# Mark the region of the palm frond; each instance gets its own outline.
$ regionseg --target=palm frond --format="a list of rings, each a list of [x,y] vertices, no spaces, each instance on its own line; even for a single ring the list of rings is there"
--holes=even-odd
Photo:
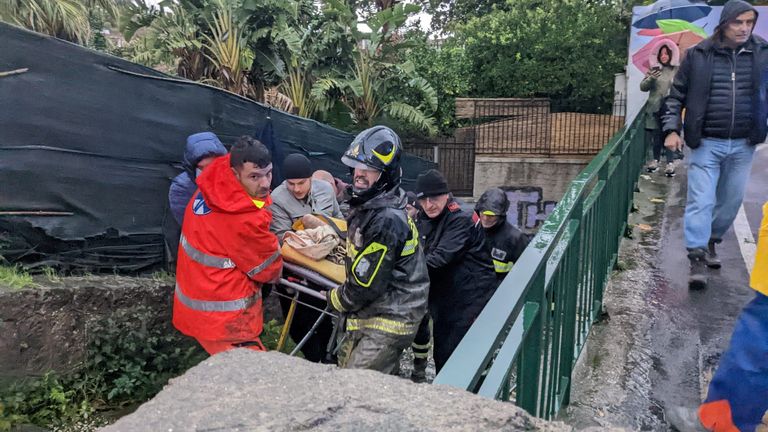
[[[438,102],[438,97],[436,91],[427,80],[421,77],[414,77],[408,82],[409,86],[410,86],[420,92],[424,98],[424,100],[431,111],[437,110]]]
[[[426,115],[421,111],[414,107],[405,103],[399,102],[391,102],[385,106],[386,112],[392,117],[404,123],[417,128],[431,135],[435,135],[437,131],[434,119]]]

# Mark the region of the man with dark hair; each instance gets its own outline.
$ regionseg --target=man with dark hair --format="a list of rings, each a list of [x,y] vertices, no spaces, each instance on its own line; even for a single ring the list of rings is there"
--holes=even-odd
[[[486,245],[483,231],[474,226],[471,214],[465,213],[451,194],[445,179],[438,170],[430,170],[418,176],[416,184],[416,195],[420,209],[417,226],[424,247],[431,287],[429,302],[429,309],[433,322],[434,356],[437,372],[441,369],[492,295],[498,284],[489,250]],[[427,327],[423,323],[421,331]]]
[[[328,303],[336,310],[347,315],[345,338],[339,353],[340,367],[371,369],[391,374],[397,369],[400,354],[413,340],[418,326],[426,312],[429,283],[424,257],[414,223],[408,217],[405,210],[405,193],[399,188],[401,175],[400,161],[402,145],[396,133],[385,126],[376,126],[359,133],[341,159],[353,172],[348,226],[346,280],[342,286],[327,292]]]
[[[734,220],[741,205],[756,145],[764,141],[766,136],[768,112],[765,88],[765,71],[768,66],[768,42],[752,34],[757,18],[757,10],[744,0],[729,0],[723,8],[717,28],[711,37],[688,49],[674,80],[665,104],[662,127],[665,135],[665,148],[674,151],[682,150],[683,142],[680,132],[684,131],[685,144],[691,148],[688,173],[687,198],[684,221],[685,241],[691,266],[688,288],[701,289],[706,287],[708,279],[706,267],[720,268],[721,264],[715,249]],[[685,122],[681,120],[685,108]]]
[[[285,179],[272,193],[273,204],[272,208],[273,218],[271,229],[281,240],[286,231],[290,231],[294,222],[307,214],[321,214],[326,216],[338,218],[342,217],[332,185],[327,182],[313,179],[313,172],[310,160],[302,154],[290,154],[284,160],[282,172]]]
[[[197,179],[199,190],[187,207],[180,242],[173,310],[173,324],[181,332],[196,339],[208,353],[212,354],[238,347],[265,350],[259,338],[263,325],[261,287],[278,279],[283,267],[276,236],[269,231],[271,215],[267,207],[272,203],[269,194],[272,168],[270,152],[258,141],[250,137],[241,137],[232,148],[230,154],[215,159]]]

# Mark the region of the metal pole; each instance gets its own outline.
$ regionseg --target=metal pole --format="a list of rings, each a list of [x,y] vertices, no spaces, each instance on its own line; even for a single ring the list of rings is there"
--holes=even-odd
[[[279,283],[286,287],[294,289],[315,298],[326,301],[326,297],[314,290],[297,283],[291,282],[283,278],[280,278]]]
[[[296,291],[292,299],[287,316],[280,335],[276,349],[276,351],[281,351],[286,341],[292,322],[293,318],[295,314],[296,306],[299,294],[299,291]]]
[[[289,355],[292,356],[296,354],[308,341],[315,331],[323,319],[325,318],[326,314],[322,313],[320,315],[313,325],[307,333],[290,353]],[[326,313],[330,313],[330,305],[328,305],[325,310]]]
[[[284,262],[283,264],[285,268],[298,275],[306,278],[317,284],[327,288],[334,288],[341,285],[312,270],[308,269],[292,263]]]

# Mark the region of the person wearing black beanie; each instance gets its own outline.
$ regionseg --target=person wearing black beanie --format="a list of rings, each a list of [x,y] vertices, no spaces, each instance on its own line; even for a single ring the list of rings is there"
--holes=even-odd
[[[461,205],[452,196],[445,177],[438,170],[430,170],[418,176],[415,191],[420,210],[417,217],[417,225],[427,262],[431,286],[429,301],[429,309],[433,319],[434,347],[433,352],[437,371],[441,369],[498,286],[491,255],[482,228],[476,227],[471,214],[462,210]],[[423,321],[414,343],[415,352],[428,347],[428,321]],[[418,356],[414,363],[415,374],[421,365],[417,362]]]
[[[271,209],[273,217],[270,229],[276,234],[281,242],[285,233],[291,230],[294,222],[307,214],[320,214],[331,217],[342,218],[335,192],[328,182],[312,178],[313,170],[311,162],[305,155],[296,153],[285,157],[281,171],[285,179],[272,193],[272,204]],[[332,323],[326,319],[315,331],[315,333],[302,348],[302,353],[307,360],[317,362],[324,360],[326,356],[326,348],[332,332]],[[294,340],[300,340],[307,334],[319,315],[316,311],[300,304],[297,308],[289,333]],[[305,303],[321,309],[325,307],[325,302],[308,297],[302,294],[300,298],[301,303]],[[290,300],[280,297],[280,302],[284,315],[288,312],[291,304]]]
[[[433,197],[450,193],[446,179],[439,170],[432,169],[421,174],[417,177],[416,188],[416,196],[418,200],[424,197]]]
[[[272,193],[273,204],[271,208],[273,213],[273,219],[271,230],[276,233],[281,241],[284,234],[292,228],[293,222],[307,214],[321,214],[332,217],[339,218],[343,217],[340,211],[334,190],[331,185],[326,182],[312,179],[313,170],[310,160],[302,154],[290,154],[284,160],[282,167],[282,173],[285,179]]]

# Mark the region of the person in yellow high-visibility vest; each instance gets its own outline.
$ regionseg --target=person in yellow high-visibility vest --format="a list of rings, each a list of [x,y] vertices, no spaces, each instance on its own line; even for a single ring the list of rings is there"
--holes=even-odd
[[[758,236],[758,248],[750,282],[751,287],[756,290],[756,296],[742,311],[736,323],[729,348],[723,355],[709,387],[707,398],[699,409],[699,418],[701,423],[707,430],[719,432],[744,431],[768,432],[768,201],[763,207],[763,217]]]

